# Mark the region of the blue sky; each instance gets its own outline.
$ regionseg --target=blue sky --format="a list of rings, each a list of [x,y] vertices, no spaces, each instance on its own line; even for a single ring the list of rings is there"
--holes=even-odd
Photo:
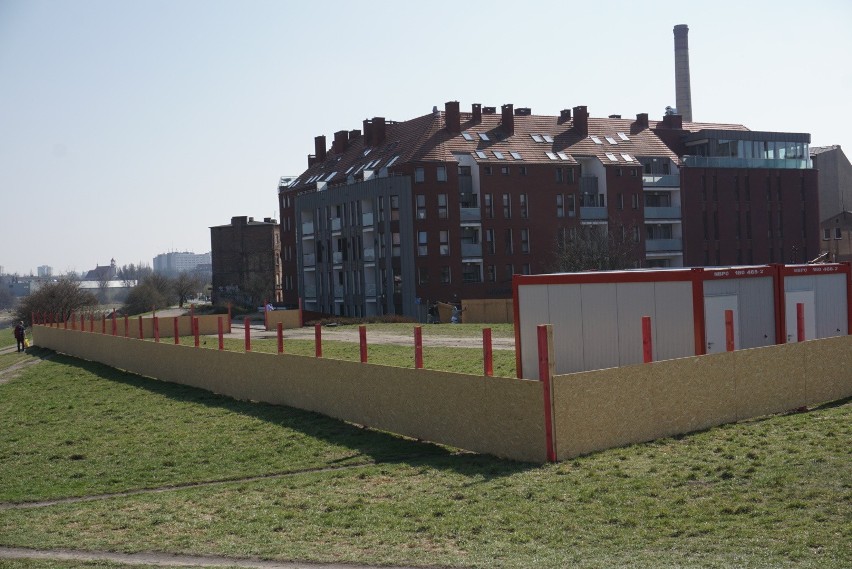
[[[7,273],[27,274],[44,264],[58,272],[87,270],[114,257],[119,264],[151,261],[156,254],[172,250],[204,252],[210,249],[209,226],[228,223],[231,216],[278,217],[276,187],[279,176],[304,171],[314,136],[358,128],[364,118],[409,119],[456,99],[465,111],[471,104],[528,106],[537,114],[556,114],[563,108],[586,104],[592,116],[649,114],[657,119],[674,100],[673,25],[688,24],[694,120],[742,123],[752,129],[811,133],[813,145],[841,144],[852,157],[852,119],[847,105],[852,98],[852,2],[595,2],[535,1],[327,2],[161,0],[0,0],[0,224],[5,234],[0,246],[0,264]]]

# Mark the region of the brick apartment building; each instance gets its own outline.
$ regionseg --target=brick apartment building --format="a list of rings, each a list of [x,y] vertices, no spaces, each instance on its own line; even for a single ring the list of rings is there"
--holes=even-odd
[[[551,272],[558,239],[569,240],[592,226],[606,233],[619,233],[635,244],[637,267],[672,267],[803,261],[819,254],[817,172],[810,166],[808,133],[754,132],[740,125],[685,122],[674,113],[652,122],[645,113],[633,119],[591,117],[584,105],[564,110],[557,116],[533,115],[529,108],[474,106],[463,114],[457,102],[447,102],[443,110],[398,123],[379,117],[363,121],[363,130],[338,131],[329,150],[324,136],[318,136],[305,173],[279,184],[284,303],[296,304],[301,295],[307,309],[352,316],[392,313],[420,316],[427,301],[511,297],[511,275]]]
[[[232,217],[231,224],[211,227],[212,299],[214,303],[227,302],[247,303],[269,301],[282,302],[281,251],[279,225],[277,221],[271,218],[266,218],[262,221],[256,221],[251,217]]]

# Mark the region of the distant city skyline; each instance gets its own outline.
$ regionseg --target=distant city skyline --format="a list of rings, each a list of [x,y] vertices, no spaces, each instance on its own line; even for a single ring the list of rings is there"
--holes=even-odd
[[[852,93],[852,70],[842,64],[852,52],[852,4],[838,0],[807,4],[779,1],[695,3],[614,1],[604,4],[572,5],[550,0],[521,5],[507,1],[399,3],[387,1],[304,3],[246,0],[113,2],[106,0],[4,0],[0,5],[0,224],[8,235],[0,249],[0,262],[6,273],[36,274],[38,266],[52,266],[54,274],[85,271],[114,257],[119,264],[147,263],[163,251],[210,251],[210,227],[225,224],[234,216],[278,217],[277,183],[280,176],[301,174],[314,150],[314,136],[359,128],[364,118],[409,119],[457,99],[465,109],[472,104],[530,106],[535,114],[558,115],[561,109],[586,104],[592,117],[645,113],[660,119],[666,106],[675,106],[673,27],[688,24],[693,120],[745,124],[749,129],[812,133],[811,146],[841,145],[849,155],[852,144],[852,122],[847,103]]]

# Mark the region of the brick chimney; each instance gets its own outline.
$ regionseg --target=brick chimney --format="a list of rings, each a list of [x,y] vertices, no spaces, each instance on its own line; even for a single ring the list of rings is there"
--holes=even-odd
[[[561,124],[571,119],[571,110],[569,109],[564,109],[560,111],[560,116],[558,120],[558,124]]]
[[[334,136],[334,140],[332,148],[334,153],[339,154],[345,152],[348,145],[348,140],[349,134],[347,130],[343,130],[335,132]]]
[[[326,158],[326,136],[323,135],[315,137],[315,153],[316,161],[322,163]]]
[[[682,123],[683,119],[682,115],[678,114],[666,114],[663,118],[663,128],[672,129],[682,129]]]
[[[445,103],[445,122],[446,130],[450,133],[456,134],[461,132],[460,110],[459,101],[450,101]]]
[[[583,137],[588,136],[588,121],[589,115],[586,106],[577,106],[573,108],[574,119],[573,124],[574,131]]]
[[[373,133],[372,122],[368,119],[363,120],[364,142],[364,146],[368,147],[372,146]]]
[[[482,117],[481,104],[475,102],[472,106],[472,123],[481,123]]]
[[[355,140],[361,136],[361,130],[355,129],[351,130],[350,129],[348,136],[349,142],[351,142]]]
[[[648,117],[648,113],[638,113],[636,116],[636,120],[633,125],[639,130],[646,129],[649,127]]]
[[[384,117],[375,117],[372,119],[373,131],[373,146],[378,146],[384,144],[386,137],[386,122]]]
[[[514,115],[513,104],[505,104],[501,106],[502,120],[502,126],[505,131],[510,135],[514,135]]]

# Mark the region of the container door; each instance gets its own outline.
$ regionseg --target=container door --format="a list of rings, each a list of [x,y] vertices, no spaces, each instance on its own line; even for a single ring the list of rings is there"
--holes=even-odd
[[[805,319],[805,340],[811,340],[816,339],[815,293],[812,291],[791,291],[785,293],[785,307],[786,343],[796,343],[798,338],[797,331],[797,304],[800,303],[804,304]]]
[[[706,346],[706,354],[726,352],[725,310],[733,310],[734,328],[735,350],[740,348],[740,335],[737,329],[738,317],[738,297],[734,295],[725,295],[721,296],[709,296],[704,298]]]

